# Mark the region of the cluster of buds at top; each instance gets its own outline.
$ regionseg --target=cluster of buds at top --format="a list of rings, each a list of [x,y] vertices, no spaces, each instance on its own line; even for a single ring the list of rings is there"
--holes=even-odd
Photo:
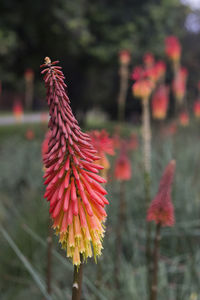
[[[121,50],[119,53],[119,60],[120,64],[125,65],[129,65],[129,64],[131,60],[131,55],[129,51],[127,50]]]
[[[156,91],[155,92],[152,99],[152,110],[153,118],[162,120],[166,118],[167,111],[168,107],[169,99],[169,88],[164,85],[160,85]]]
[[[160,182],[159,189],[157,194],[150,205],[150,206],[147,213],[147,221],[153,221],[157,224],[159,224],[162,226],[173,226],[175,221],[174,218],[174,208],[171,199],[171,188],[174,176],[176,163],[173,159],[166,167]]]
[[[89,133],[90,138],[93,145],[97,151],[97,155],[101,158],[99,160],[94,163],[96,163],[103,166],[105,168],[101,170],[100,169],[101,176],[105,179],[107,179],[107,175],[109,168],[110,170],[110,164],[106,154],[113,155],[115,154],[114,149],[114,144],[113,139],[109,137],[108,133],[104,130],[100,131],[94,130]]]
[[[172,62],[176,63],[179,62],[181,54],[181,46],[179,41],[177,37],[173,36],[170,36],[166,38],[165,43],[165,50],[166,54]]]
[[[66,92],[66,85],[64,82],[64,76],[60,67],[56,65],[57,61],[53,62],[47,57],[45,60],[45,64],[41,66],[45,68],[42,72],[47,90],[47,100],[49,108],[50,117],[49,124],[50,131],[48,139],[48,149],[43,158],[45,169],[45,176],[44,174],[46,188],[45,197],[50,203],[50,213],[53,220],[53,226],[59,235],[59,240],[63,247],[67,252],[67,256],[72,258],[73,264],[78,265],[81,263],[80,254],[84,261],[93,254],[95,258],[101,254],[102,246],[102,239],[104,235],[104,229],[102,224],[105,220],[106,214],[104,207],[108,202],[105,197],[106,191],[100,184],[107,182],[97,174],[103,167],[93,162],[99,159],[88,135],[82,132],[70,108],[70,102]]]

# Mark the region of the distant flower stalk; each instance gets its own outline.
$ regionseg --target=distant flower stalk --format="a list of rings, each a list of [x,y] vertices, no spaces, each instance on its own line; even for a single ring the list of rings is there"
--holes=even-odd
[[[21,122],[24,114],[24,111],[23,106],[21,100],[18,100],[18,99],[14,101],[13,110],[13,114],[17,122]]]
[[[181,67],[175,74],[174,81],[173,79],[172,86],[173,92],[176,99],[179,103],[180,105],[183,102],[186,91],[186,85],[187,81],[188,73],[187,69],[183,67]]]
[[[157,224],[159,224],[162,226],[173,226],[175,221],[174,214],[174,208],[171,199],[171,189],[175,171],[176,162],[173,159],[166,167],[160,182],[159,189],[157,194],[150,205],[150,206],[147,213],[147,221],[153,221]]]
[[[105,206],[108,202],[105,197],[106,191],[100,184],[107,182],[97,174],[103,167],[94,162],[99,159],[88,135],[82,132],[70,108],[70,102],[66,92],[66,85],[64,82],[64,76],[59,66],[56,66],[57,61],[53,62],[47,57],[44,65],[41,66],[45,68],[43,71],[45,84],[47,91],[47,100],[49,108],[50,117],[49,124],[50,131],[49,135],[48,150],[44,156],[44,164],[46,169],[44,177],[45,178],[46,190],[44,197],[50,202],[50,212],[53,222],[53,227],[59,235],[59,240],[63,247],[67,252],[67,256],[72,258],[73,264],[77,266],[81,263],[80,254],[84,260],[93,255],[95,257],[101,255],[102,245],[102,239],[104,235],[103,223],[106,217]]]
[[[122,181],[127,181],[131,179],[131,162],[128,156],[127,150],[127,146],[125,141],[123,141],[121,145],[120,153],[119,156],[116,161],[115,165],[114,174],[116,179]]]
[[[181,46],[179,41],[177,37],[173,36],[168,36],[165,41],[165,50],[166,54],[173,63],[177,64],[179,62],[181,54]]]
[[[200,119],[200,99],[197,99],[194,103],[193,110],[194,112],[194,116],[198,119]]]
[[[155,92],[152,98],[152,110],[153,118],[161,120],[165,119],[166,117],[168,107],[169,99],[169,89],[164,85],[160,85],[156,91]]]
[[[184,111],[180,113],[179,116],[179,124],[184,127],[188,126],[189,124],[189,116],[188,112]]]

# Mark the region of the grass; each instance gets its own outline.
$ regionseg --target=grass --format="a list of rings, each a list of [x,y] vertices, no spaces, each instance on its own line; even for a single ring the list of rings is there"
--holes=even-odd
[[[31,127],[19,125],[0,128],[0,200],[0,224],[1,228],[0,239],[1,246],[0,265],[0,299],[8,300],[42,299],[45,291],[46,262],[47,244],[48,205],[43,198],[44,188],[42,182],[41,145],[45,132],[46,126],[38,125],[30,125],[35,134],[34,140],[26,140],[26,131]],[[166,228],[162,230],[161,255],[159,274],[159,299],[166,300],[176,300],[200,299],[200,204],[200,159],[199,155],[200,143],[199,124],[193,123],[187,128],[180,128],[175,136],[163,136],[155,124],[153,129],[151,193],[152,199],[156,192],[161,174],[170,159],[175,158],[177,162],[175,181],[173,188],[173,202],[175,206],[176,224],[174,228]],[[122,263],[120,275],[121,288],[118,292],[115,287],[114,278],[115,248],[115,232],[117,225],[117,216],[119,184],[111,179],[107,187],[110,203],[108,210],[107,229],[105,237],[103,254],[97,266],[91,258],[84,269],[83,299],[91,300],[96,299],[147,299],[146,291],[145,238],[145,220],[146,216],[144,198],[143,173],[143,164],[141,146],[131,154],[133,176],[131,181],[126,183],[127,214],[125,227],[123,233],[123,246]],[[72,265],[58,245],[57,239],[54,235],[53,268],[53,288],[52,299],[70,299],[71,295],[72,273]],[[113,167],[115,158],[111,157],[111,165],[110,178],[113,179]],[[108,129],[113,131],[114,125],[109,123]],[[127,127],[123,130],[127,133]]]

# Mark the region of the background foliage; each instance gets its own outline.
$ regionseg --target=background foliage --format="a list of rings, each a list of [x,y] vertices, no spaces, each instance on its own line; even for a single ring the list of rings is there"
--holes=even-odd
[[[1,0],[0,5],[1,18],[0,23],[0,79],[3,85],[3,90],[12,90],[16,93],[23,93],[23,76],[25,69],[31,68],[35,71],[36,79],[35,102],[33,107],[37,108],[46,105],[40,99],[45,95],[40,82],[39,66],[46,55],[54,59],[59,59],[62,63],[69,87],[69,92],[72,99],[72,105],[75,110],[86,110],[94,106],[98,106],[110,113],[111,117],[116,118],[116,100],[118,92],[118,51],[124,47],[131,51],[133,65],[140,63],[142,55],[147,51],[152,51],[159,58],[164,58],[164,40],[167,35],[172,34],[177,35],[183,43],[186,38],[193,38],[190,32],[189,37],[184,27],[185,18],[190,11],[188,7],[184,6],[177,0],[116,0],[113,5],[113,1],[99,0],[92,1],[86,0],[80,0],[66,1],[62,0],[42,1],[29,1]],[[191,58],[191,50],[188,44],[187,53],[183,59],[195,70],[197,57]],[[4,93],[1,106],[5,108],[12,104],[6,98],[8,94]],[[132,100],[131,93],[129,93],[128,110],[132,107]],[[199,38],[195,38],[192,43],[199,44]]]

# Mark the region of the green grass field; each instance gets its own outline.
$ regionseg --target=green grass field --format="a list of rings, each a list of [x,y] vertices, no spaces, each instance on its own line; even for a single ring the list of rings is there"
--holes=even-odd
[[[18,126],[0,128],[0,224],[1,228],[0,239],[1,248],[0,253],[0,300],[48,299],[46,291],[47,240],[48,230],[48,203],[43,198],[44,189],[42,175],[41,145],[46,129],[46,125],[24,126]],[[187,128],[179,128],[175,136],[164,136],[154,123],[152,138],[152,158],[151,197],[153,198],[157,190],[160,178],[165,167],[171,159],[176,159],[177,164],[172,196],[175,209],[176,223],[173,228],[162,229],[161,254],[159,269],[159,299],[166,300],[200,300],[200,165],[200,140],[199,125],[195,121]],[[140,141],[138,149],[131,154],[132,168],[132,180],[126,183],[126,218],[123,230],[123,251],[121,255],[120,278],[120,290],[116,290],[114,277],[116,228],[121,225],[117,223],[117,217],[119,194],[119,184],[113,178],[113,167],[115,158],[111,158],[110,180],[107,185],[108,197],[110,204],[107,210],[108,216],[107,220],[103,254],[96,265],[93,259],[88,260],[88,264],[84,266],[83,299],[91,300],[96,299],[142,299],[147,299],[146,290],[145,235],[145,222],[146,216],[144,194],[142,149]],[[56,236],[54,236],[53,243],[52,280],[52,299],[71,299],[72,272],[73,268],[71,263],[60,248]],[[27,141],[26,130],[31,128],[35,132],[35,138]],[[108,129],[112,131],[112,125]],[[130,125],[128,130],[132,131]]]

